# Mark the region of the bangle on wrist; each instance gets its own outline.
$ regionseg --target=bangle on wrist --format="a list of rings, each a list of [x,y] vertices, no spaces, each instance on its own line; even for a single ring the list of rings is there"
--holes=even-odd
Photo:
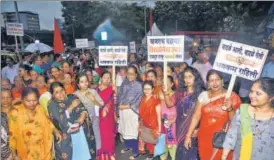
[[[191,136],[190,135],[186,135],[186,138],[191,138]]]

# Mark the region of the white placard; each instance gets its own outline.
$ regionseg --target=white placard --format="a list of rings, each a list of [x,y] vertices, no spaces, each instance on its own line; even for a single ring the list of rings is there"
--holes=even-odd
[[[6,31],[7,35],[20,36],[24,36],[24,32],[23,25],[22,23],[6,23]]]
[[[107,32],[103,31],[105,32],[101,32],[101,39],[104,41],[108,40],[107,39]]]
[[[131,53],[136,53],[136,44],[134,40],[133,42],[129,42],[130,52]]]
[[[259,78],[266,59],[267,58],[268,50],[240,43],[222,39],[220,44],[213,68],[213,69],[226,73],[238,76],[247,79],[251,80],[255,80]]]
[[[88,46],[88,39],[75,39],[76,48],[87,48]]]
[[[166,60],[168,62],[183,62],[184,60],[184,36],[149,36],[147,37],[148,57],[148,61],[151,62],[162,62]]]
[[[127,66],[128,48],[128,46],[99,46],[99,66],[112,66],[114,61],[114,65],[117,66]]]

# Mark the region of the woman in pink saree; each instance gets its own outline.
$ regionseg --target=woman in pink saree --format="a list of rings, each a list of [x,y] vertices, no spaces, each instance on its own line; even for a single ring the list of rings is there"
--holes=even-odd
[[[111,84],[111,75],[108,71],[102,74],[102,76],[101,83],[96,90],[104,102],[104,106],[100,108],[99,114],[100,120],[99,127],[100,125],[101,141],[101,147],[97,152],[97,159],[95,160],[115,160],[115,139],[116,131],[114,113],[115,115],[114,108],[114,93],[113,88]]]

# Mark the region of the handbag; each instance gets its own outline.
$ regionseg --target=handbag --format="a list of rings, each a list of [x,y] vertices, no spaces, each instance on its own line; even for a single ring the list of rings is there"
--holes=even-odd
[[[141,138],[144,142],[152,144],[156,144],[158,140],[156,140],[158,139],[154,137],[152,133],[152,130],[148,128],[143,125],[141,125]]]
[[[212,141],[214,148],[219,149],[223,149],[223,143],[224,143],[227,131],[229,121],[228,119],[224,126],[222,130],[219,132],[214,133],[213,139]]]

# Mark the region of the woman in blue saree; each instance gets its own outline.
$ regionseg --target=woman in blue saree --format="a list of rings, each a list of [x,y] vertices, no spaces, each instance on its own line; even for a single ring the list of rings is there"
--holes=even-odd
[[[96,152],[95,145],[96,145],[94,136],[92,126],[87,115],[87,110],[80,101],[74,96],[66,96],[65,89],[62,83],[58,82],[53,82],[50,87],[50,91],[53,96],[51,100],[48,105],[48,109],[49,115],[55,126],[58,130],[62,132],[62,141],[59,143],[55,143],[55,158],[59,160],[87,160],[96,158]]]
[[[176,156],[176,160],[197,160],[199,159],[198,152],[197,135],[195,134],[192,135],[192,143],[191,147],[188,151],[184,145],[184,140],[186,137],[187,132],[195,109],[195,104],[200,93],[205,89],[204,87],[204,83],[200,75],[197,70],[191,67],[187,67],[185,71],[180,74],[179,81],[179,86],[176,92],[176,104],[177,110],[176,129],[176,133],[178,145],[177,148]],[[197,129],[195,133],[197,133]]]

